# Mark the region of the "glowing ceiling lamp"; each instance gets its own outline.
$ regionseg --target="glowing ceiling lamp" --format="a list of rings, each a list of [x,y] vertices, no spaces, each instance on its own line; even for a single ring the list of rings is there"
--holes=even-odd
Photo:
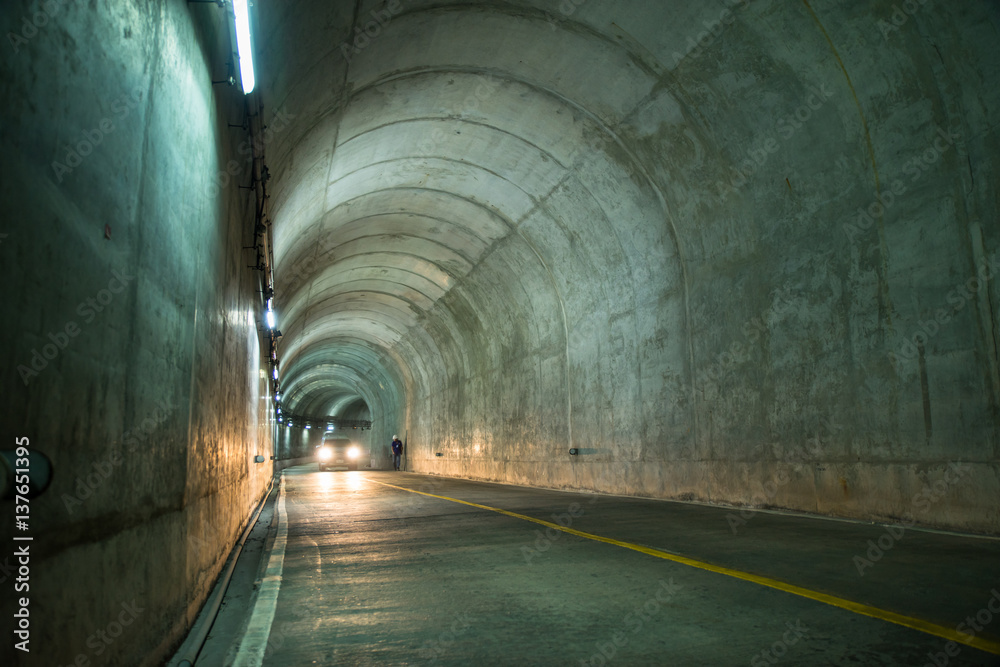
[[[233,0],[233,4],[241,78],[241,84],[245,94],[251,93],[255,86],[255,77],[251,46],[250,19],[249,20],[248,0]]]
[[[269,298],[266,303],[266,323],[269,330],[274,330],[276,326],[276,316],[273,309],[273,298]]]

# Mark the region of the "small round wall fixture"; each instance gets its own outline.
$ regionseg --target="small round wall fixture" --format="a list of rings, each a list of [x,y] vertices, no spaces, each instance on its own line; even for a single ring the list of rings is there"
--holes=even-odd
[[[579,449],[575,448],[571,448],[569,449],[569,453],[572,457],[573,456],[579,455]]]
[[[28,448],[28,438],[21,438],[17,448],[0,450],[0,499],[7,500],[20,496],[27,500],[41,495],[50,485],[53,472],[53,466],[48,456],[40,451]],[[97,479],[102,481],[110,474],[111,464],[105,464],[106,471],[96,462],[93,467]],[[26,444],[20,445],[20,441]]]

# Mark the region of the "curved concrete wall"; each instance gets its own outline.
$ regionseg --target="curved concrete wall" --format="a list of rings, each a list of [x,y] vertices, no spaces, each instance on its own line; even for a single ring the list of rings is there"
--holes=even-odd
[[[866,519],[911,516],[924,523],[993,533],[1000,530],[997,420],[1000,385],[996,349],[997,290],[990,278],[997,262],[997,87],[996,4],[747,2],[512,2],[368,1],[350,5],[312,2],[260,7],[262,87],[271,105],[296,115],[271,152],[278,302],[285,315],[282,380],[291,403],[306,412],[360,395],[373,408],[375,443],[406,430],[411,470],[502,481],[734,504],[770,505]],[[913,500],[926,488],[937,488],[930,504]]]
[[[224,76],[228,39],[222,13],[213,5],[192,5],[176,0],[137,3],[4,2],[0,15],[2,34],[29,35],[3,56],[0,200],[4,201],[0,271],[7,294],[1,355],[5,399],[0,406],[5,448],[21,435],[53,460],[52,488],[31,502],[30,544],[31,653],[14,651],[9,631],[15,602],[10,575],[14,511],[8,502],[0,514],[3,641],[0,662],[5,665],[155,665],[183,637],[271,476],[271,463],[255,464],[252,457],[272,453],[266,354],[258,345],[259,289],[246,250],[252,232],[253,204],[235,185],[249,181],[246,162],[220,193],[213,185],[246,134],[225,124],[241,122],[243,94],[210,81]]]
[[[955,529],[1000,533],[998,300],[997,118],[1000,95],[997,3],[746,1],[689,2],[362,0],[352,3],[305,0],[255,4],[259,90],[265,105],[283,398],[290,413],[375,421],[367,437],[375,467],[387,467],[391,435],[406,438],[408,470],[543,486],[793,509],[869,519],[904,518]],[[252,213],[241,94],[223,84],[230,42],[225,16],[214,4],[164,0],[141,4],[12,1],[0,10],[9,53],[1,60],[0,199],[4,203],[0,271],[15,321],[3,329],[3,428],[8,444],[24,434],[56,464],[53,487],[32,503],[32,612],[41,620],[32,639],[50,663],[156,664],[183,635],[270,476],[272,465],[250,462],[272,453],[273,406],[257,330],[261,305],[259,276],[248,270]],[[277,454],[309,449],[301,431],[280,429]],[[132,620],[112,642],[90,641],[124,614]],[[33,664],[6,645],[0,663]],[[15,533],[14,514],[3,512],[0,536]],[[13,599],[3,597],[0,615],[12,620]]]

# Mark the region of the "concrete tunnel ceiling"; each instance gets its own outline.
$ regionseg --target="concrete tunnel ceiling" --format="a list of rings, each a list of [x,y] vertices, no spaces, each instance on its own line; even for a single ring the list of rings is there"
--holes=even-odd
[[[470,373],[468,355],[501,352],[491,333],[515,328],[531,340],[567,346],[566,300],[599,299],[605,312],[613,312],[616,304],[651,297],[664,285],[680,292],[680,272],[663,197],[637,174],[643,169],[620,146],[613,128],[650,93],[658,80],[654,65],[642,62],[618,41],[560,14],[561,21],[528,6],[399,2],[333,6],[318,1],[283,10],[261,2],[262,66],[275,107],[296,115],[289,130],[276,135],[269,157],[277,186],[273,186],[277,301],[282,321],[282,383],[288,407],[295,413],[322,414],[355,394],[374,407],[384,393],[427,392],[434,376]],[[526,221],[541,219],[564,230],[577,255],[573,266],[554,264],[551,250],[520,230]],[[521,245],[520,265],[508,265],[506,274],[468,279],[487,255],[503,244]],[[365,23],[373,35],[364,49],[343,48]],[[458,284],[464,288],[460,306],[436,307]],[[612,274],[620,274],[621,284],[607,284]]]
[[[948,129],[954,127],[985,170],[992,164],[989,99],[967,94],[995,76],[996,62],[985,55],[996,34],[987,3],[907,13],[908,29],[885,35],[877,20],[892,17],[893,4],[785,2],[446,2],[426,0],[258,3],[257,59],[267,115],[283,118],[267,145],[282,388],[289,411],[320,417],[362,399],[388,434],[407,428],[456,462],[472,447],[486,462],[458,462],[448,473],[625,492],[749,501],[758,497],[735,462],[786,458],[822,428],[824,414],[855,424],[842,438],[827,434],[820,460],[885,469],[939,456],[948,433],[970,442],[969,458],[990,461],[988,366],[938,365],[922,397],[917,361],[892,364],[893,342],[974,265],[968,239],[947,237],[942,216],[968,217],[968,187],[947,144],[919,187],[855,238],[843,226]],[[831,472],[789,489],[791,506],[816,508],[843,486]],[[563,473],[565,446],[589,447],[594,468]],[[729,351],[750,343],[751,354],[728,375],[716,373]],[[691,462],[660,473],[641,467],[648,460]],[[981,340],[955,340],[955,348],[986,355]],[[954,66],[946,76],[937,65],[942,57],[985,69]],[[930,256],[936,272],[913,269]],[[998,483],[991,463],[984,484]]]

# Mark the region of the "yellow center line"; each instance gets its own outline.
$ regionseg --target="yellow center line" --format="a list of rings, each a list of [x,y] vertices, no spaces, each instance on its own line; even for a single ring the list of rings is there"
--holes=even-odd
[[[941,625],[806,588],[768,577],[753,574],[681,556],[657,549],[584,532],[544,520],[498,508],[416,490],[365,478],[374,483],[408,492],[493,512],[540,525],[583,538],[616,546],[666,560],[775,589],[862,615],[878,619],[978,649],[996,655],[1000,655],[1000,642],[972,635]]]

